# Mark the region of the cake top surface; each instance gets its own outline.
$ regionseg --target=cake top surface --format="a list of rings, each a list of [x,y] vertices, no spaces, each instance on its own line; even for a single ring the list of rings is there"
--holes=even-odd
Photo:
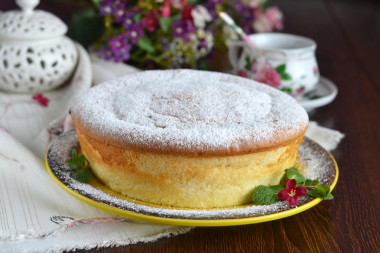
[[[221,73],[191,70],[163,70],[159,71],[147,71],[125,76],[115,80],[103,83],[85,92],[83,96],[76,100],[72,108],[74,125],[91,137],[121,147],[128,147],[143,151],[178,154],[221,154],[240,154],[269,149],[273,147],[288,144],[302,136],[308,126],[308,117],[306,112],[294,99],[280,91],[263,84],[243,78]]]

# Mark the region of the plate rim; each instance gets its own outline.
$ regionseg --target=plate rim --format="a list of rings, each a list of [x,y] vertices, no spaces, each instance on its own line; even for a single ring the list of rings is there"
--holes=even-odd
[[[210,227],[225,226],[231,226],[251,224],[267,222],[284,218],[289,217],[307,210],[320,203],[323,199],[316,198],[302,205],[275,213],[258,216],[256,216],[237,218],[206,219],[204,218],[200,219],[182,218],[164,217],[141,213],[131,211],[112,206],[106,203],[100,202],[90,198],[72,189],[65,184],[55,175],[48,162],[48,156],[51,146],[47,150],[45,157],[45,167],[48,173],[59,187],[60,187],[69,194],[81,201],[94,207],[112,214],[145,222],[150,222],[158,224],[188,226]],[[335,169],[335,177],[330,187],[330,192],[334,189],[337,183],[339,175],[339,169],[336,161],[332,154],[326,150],[333,162]]]

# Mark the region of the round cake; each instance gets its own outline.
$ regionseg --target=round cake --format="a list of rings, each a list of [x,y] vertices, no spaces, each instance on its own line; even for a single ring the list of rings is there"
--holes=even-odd
[[[89,162],[95,175],[112,190],[137,200],[160,205],[193,208],[205,208],[224,207],[244,204],[250,202],[253,189],[259,185],[269,185],[278,184],[285,169],[294,165],[298,149],[308,125],[308,117],[305,111],[294,99],[282,92],[263,84],[248,79],[221,73],[191,70],[164,70],[142,72],[100,84],[90,89],[74,103],[71,112],[82,151]]]

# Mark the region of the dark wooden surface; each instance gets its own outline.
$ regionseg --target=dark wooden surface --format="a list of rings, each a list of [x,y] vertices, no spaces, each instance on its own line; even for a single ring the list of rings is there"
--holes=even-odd
[[[160,239],[151,243],[139,243],[123,247],[100,249],[96,252],[337,252],[380,252],[380,230],[379,222],[380,196],[380,48],[380,1],[334,0],[273,0],[282,10],[286,19],[284,32],[297,34],[313,38],[318,43],[317,56],[321,74],[335,82],[339,89],[339,93],[335,101],[311,114],[311,119],[318,121],[321,125],[336,129],[347,135],[333,153],[338,163],[340,170],[339,182],[333,192],[335,196],[334,201],[324,201],[312,209],[291,217],[266,223],[231,227],[196,228],[185,234],[173,237]],[[56,8],[49,3],[45,4],[45,8],[67,18],[68,13]],[[12,5],[2,2],[0,6],[6,9]]]

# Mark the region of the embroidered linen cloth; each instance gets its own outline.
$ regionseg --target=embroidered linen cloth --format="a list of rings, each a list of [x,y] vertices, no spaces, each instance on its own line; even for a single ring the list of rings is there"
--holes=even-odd
[[[50,116],[50,123],[47,118],[45,123],[39,123],[39,129],[31,129],[27,123],[38,125],[31,119],[23,122],[24,125],[16,129],[6,128],[9,133],[0,129],[0,252],[42,252],[49,251],[60,252],[64,250],[83,249],[90,249],[96,247],[126,245],[131,243],[152,241],[164,236],[175,235],[189,231],[192,228],[175,226],[144,223],[123,218],[104,212],[79,201],[65,192],[51,180],[44,168],[42,161],[47,145],[54,139],[55,135],[70,127],[69,120],[67,116],[68,109],[73,96],[81,93],[89,87],[87,75],[80,75],[81,71],[76,71],[73,81],[79,75],[77,87],[70,91],[62,90],[62,96],[66,95],[66,103],[59,106],[59,113]],[[123,64],[117,64],[103,61],[93,56],[91,61],[94,83],[98,83],[113,78],[138,71],[138,70]],[[328,149],[334,148],[343,136],[340,132],[324,128],[312,122],[308,131],[307,135]],[[18,107],[7,107],[13,111],[5,111],[21,114],[24,107]],[[26,99],[24,103],[30,106],[34,103]],[[52,102],[55,95],[46,94]],[[7,120],[22,120],[16,117]],[[2,128],[5,124],[0,120]],[[21,131],[30,131],[25,134]],[[70,89],[71,84],[65,89]],[[37,102],[35,106],[41,106]],[[26,147],[30,147],[33,153]],[[7,122],[12,126],[12,122]]]

